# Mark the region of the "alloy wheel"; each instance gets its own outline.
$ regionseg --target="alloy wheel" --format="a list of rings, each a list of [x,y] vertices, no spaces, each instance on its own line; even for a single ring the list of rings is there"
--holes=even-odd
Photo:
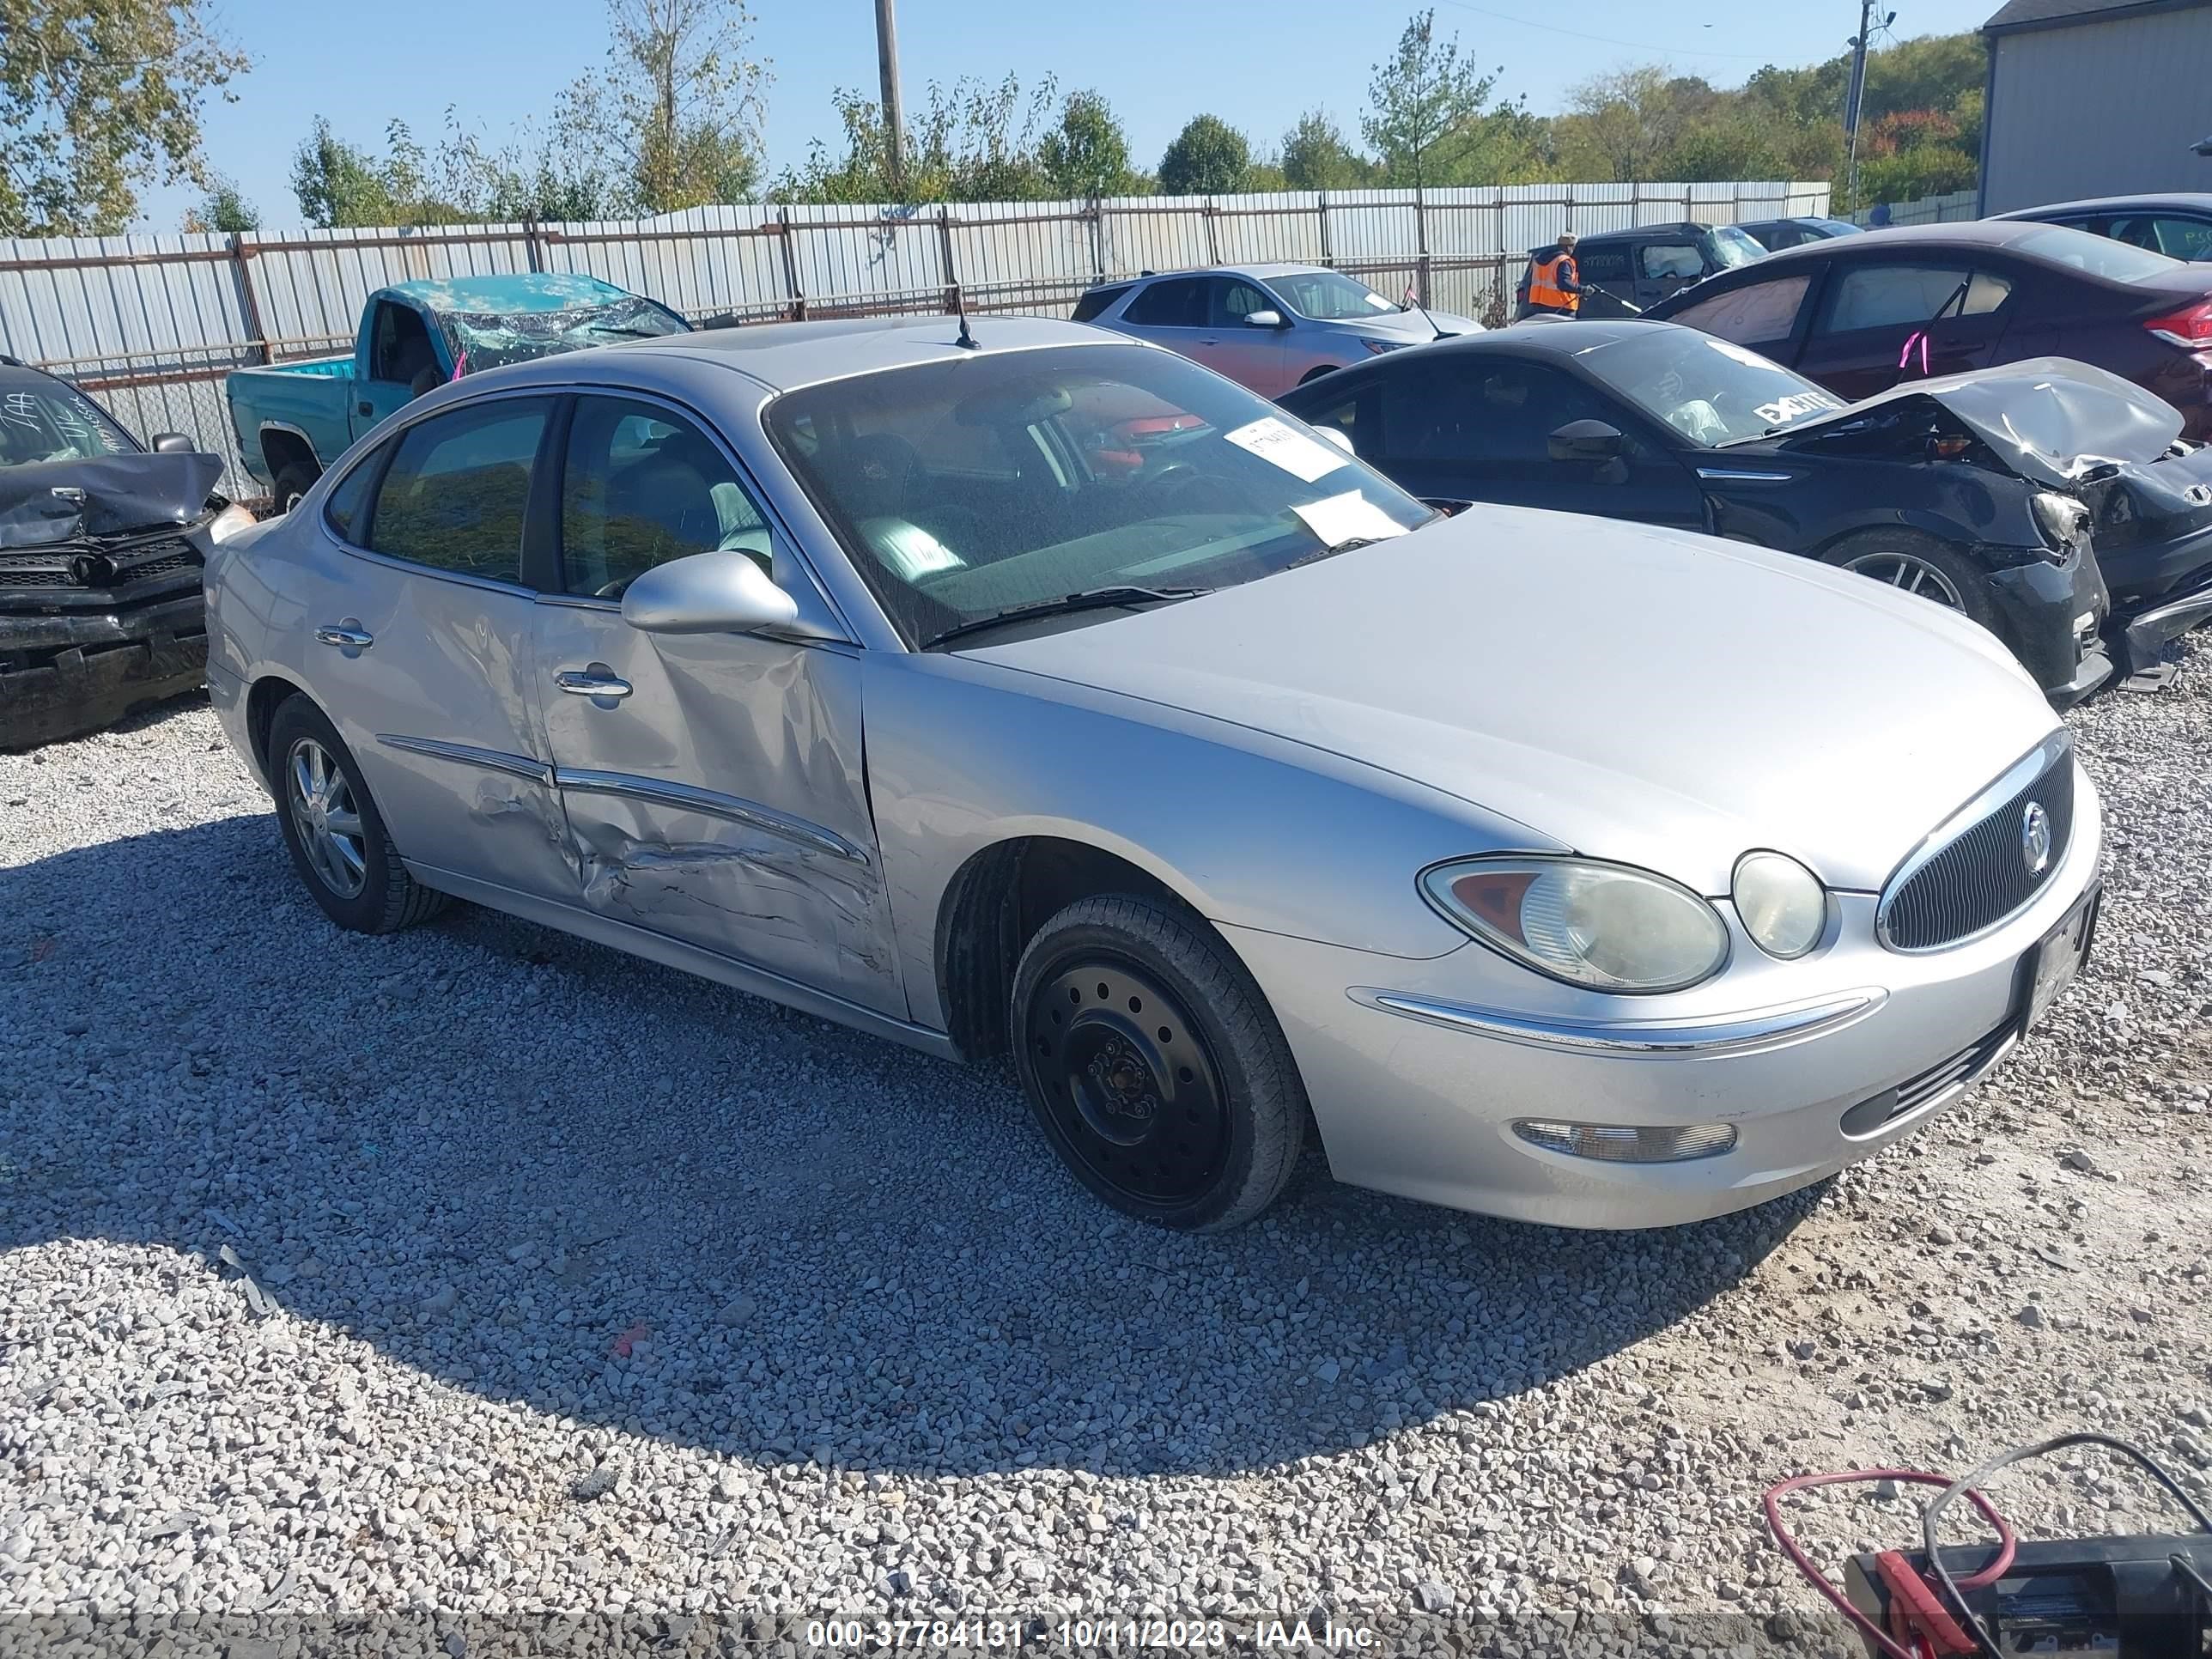
[[[312,738],[301,738],[292,745],[286,765],[287,803],[301,846],[317,876],[337,897],[349,899],[360,896],[366,884],[366,830],[351,785],[331,754]]]
[[[1026,1011],[1024,1038],[1053,1128],[1068,1154],[1101,1182],[1143,1205],[1171,1206],[1188,1201],[1220,1176],[1229,1152],[1229,1116],[1219,1072],[1182,1004],[1153,977],[1121,960],[1089,957],[1066,963],[1038,986]]]
[[[1948,575],[1930,563],[1910,554],[1890,552],[1871,553],[1849,562],[1844,568],[1954,610],[1965,610],[1964,599]]]

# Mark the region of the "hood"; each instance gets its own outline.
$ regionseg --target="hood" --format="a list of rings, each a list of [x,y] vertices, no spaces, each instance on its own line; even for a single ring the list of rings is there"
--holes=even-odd
[[[2108,372],[2073,360],[2043,356],[1996,368],[1905,382],[1886,392],[1789,428],[1790,440],[1863,416],[1869,411],[1926,398],[1940,405],[1979,437],[2021,477],[2049,487],[2069,489],[2087,473],[2114,462],[2150,462],[2164,455],[2181,433],[2184,417],[2171,404]]]
[[[1392,341],[1429,342],[1437,337],[1439,330],[1446,337],[1485,331],[1479,321],[1456,314],[1430,308],[1425,318],[1419,309],[1375,313],[1371,316],[1345,319],[1339,326]]]
[[[223,470],[221,459],[209,454],[146,453],[0,466],[0,548],[31,548],[194,523],[206,514],[208,501]]]
[[[1951,612],[1843,572],[1741,544],[1614,521],[1482,506],[1412,533],[1203,598],[963,653],[981,660],[1195,712],[1384,768],[1501,814],[1587,854],[1656,869],[1711,895],[1724,892],[1743,851],[1770,847],[1802,858],[1835,889],[1874,890],[1926,833],[2050,732],[2056,720],[2033,684],[1990,635]]]

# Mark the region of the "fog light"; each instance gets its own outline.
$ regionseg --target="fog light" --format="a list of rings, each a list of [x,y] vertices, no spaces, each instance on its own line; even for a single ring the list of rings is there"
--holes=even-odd
[[[1732,1125],[1711,1124],[1671,1127],[1632,1127],[1524,1120],[1512,1125],[1516,1134],[1530,1144],[1566,1155],[1616,1163],[1673,1163],[1721,1155],[1733,1149],[1738,1136]]]

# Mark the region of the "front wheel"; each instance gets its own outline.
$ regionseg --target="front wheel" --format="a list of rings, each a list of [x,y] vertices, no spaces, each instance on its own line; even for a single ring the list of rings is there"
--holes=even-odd
[[[1986,576],[1968,560],[1932,538],[1911,531],[1883,529],[1861,532],[1843,539],[1823,556],[1828,562],[1963,613],[1984,627],[1994,628],[1996,614],[1988,596]]]
[[[1217,1231],[1248,1222],[1268,1208],[1291,1178],[1301,1146],[1307,1108],[1304,1089],[1276,1019],[1243,964],[1200,923],[1165,904],[1131,896],[1083,899],[1052,916],[1024,951],[1012,988],[1011,1025],[1018,1071],[1032,1110],[1053,1148],[1086,1188],[1125,1214],[1181,1230]]]

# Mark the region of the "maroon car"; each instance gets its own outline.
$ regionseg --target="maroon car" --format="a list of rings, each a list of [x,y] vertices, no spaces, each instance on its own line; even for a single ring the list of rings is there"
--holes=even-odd
[[[2033,222],[1984,221],[1904,228],[1804,245],[1710,278],[1656,305],[1646,315],[1697,327],[1784,363],[1850,401],[1869,398],[1905,380],[2044,356],[2062,356],[2097,365],[2154,393],[2182,411],[2185,437],[2212,441],[2212,263],[2188,263],[2080,230]]]

